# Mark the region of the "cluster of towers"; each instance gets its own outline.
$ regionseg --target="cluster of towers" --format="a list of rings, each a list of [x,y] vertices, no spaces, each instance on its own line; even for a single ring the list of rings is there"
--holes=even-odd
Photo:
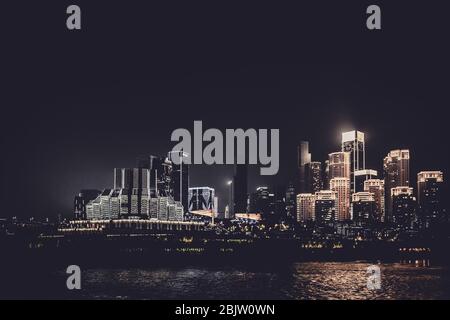
[[[185,208],[188,208],[188,191],[189,181],[188,166],[182,162],[178,165],[173,162],[171,156],[170,152],[166,158],[151,156],[137,159],[137,168],[114,168],[114,184],[113,188],[101,191],[91,190],[82,190],[75,200],[75,219],[108,220],[123,218],[154,219],[165,221],[183,221]]]
[[[417,174],[417,198],[410,184],[410,150],[391,150],[383,160],[383,174],[379,175],[377,170],[366,168],[365,136],[363,132],[353,131],[342,133],[341,151],[330,153],[322,168],[322,162],[313,161],[309,149],[309,143],[303,140],[298,147],[299,191],[297,198],[297,221],[315,221],[320,224],[327,224],[337,222],[352,222],[359,225],[367,225],[381,223],[389,223],[403,229],[428,228],[447,219],[443,205],[442,193],[443,175],[442,171],[422,171]]]

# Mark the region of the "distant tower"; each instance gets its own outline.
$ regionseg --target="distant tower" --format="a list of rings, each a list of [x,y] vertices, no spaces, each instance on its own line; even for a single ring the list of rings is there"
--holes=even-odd
[[[303,193],[307,191],[306,182],[306,177],[305,166],[309,163],[311,162],[311,154],[309,151],[309,142],[307,141],[301,141],[299,145],[298,146],[298,158],[299,180],[299,187],[298,189],[299,193]]]
[[[350,180],[347,178],[344,177],[340,178],[334,178],[330,180],[330,190],[337,192],[337,208],[336,221],[345,221],[350,220]]]
[[[365,169],[365,138],[364,133],[359,131],[354,130],[352,131],[342,133],[342,151],[346,152],[350,152],[351,172],[350,171],[351,192],[355,192],[355,184],[356,184],[354,175],[355,171],[361,170]]]
[[[384,171],[386,202],[386,222],[392,222],[392,194],[391,189],[398,187],[409,187],[410,183],[410,154],[409,150],[405,149],[403,150],[391,150],[388,154],[384,159],[383,167]]]
[[[443,204],[443,172],[439,171],[423,171],[418,173],[417,177],[418,189],[418,199],[420,219],[421,226],[424,228],[429,228],[435,226],[440,223],[445,223],[447,219],[445,210]]]

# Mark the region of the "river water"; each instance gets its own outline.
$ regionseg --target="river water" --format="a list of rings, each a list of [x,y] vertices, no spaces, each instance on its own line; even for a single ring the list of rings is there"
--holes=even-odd
[[[277,268],[261,266],[257,267],[217,267],[211,268],[195,266],[177,267],[169,268],[165,267],[114,269],[91,269],[83,270],[82,289],[77,297],[92,299],[234,299],[240,300],[245,299],[450,299],[450,275],[448,267],[434,266],[428,261],[412,261],[408,262],[379,264],[381,271],[381,288],[377,290],[368,290],[366,269],[371,263],[362,262],[311,262],[291,263]]]

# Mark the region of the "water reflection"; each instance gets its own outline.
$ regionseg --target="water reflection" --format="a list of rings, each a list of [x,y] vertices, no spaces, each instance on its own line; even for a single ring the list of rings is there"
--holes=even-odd
[[[430,260],[409,260],[388,264],[379,264],[381,271],[381,290],[370,290],[367,286],[367,267],[372,263],[364,262],[316,262],[296,263],[268,270],[228,267],[214,269],[194,267],[179,268],[129,269],[94,269],[84,271],[83,292],[84,298],[147,299],[450,299],[450,285],[448,268],[431,265]]]

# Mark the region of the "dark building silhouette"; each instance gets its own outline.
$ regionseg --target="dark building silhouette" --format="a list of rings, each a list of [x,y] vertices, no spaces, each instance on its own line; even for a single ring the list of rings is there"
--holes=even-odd
[[[363,226],[370,226],[376,221],[375,216],[375,212],[376,206],[374,194],[369,192],[357,192],[352,195],[352,217],[353,221],[356,225]]]
[[[95,199],[102,193],[100,190],[90,189],[84,189],[80,191],[80,192],[76,197],[75,195],[74,204],[74,216],[75,220],[83,220],[87,219],[86,210],[86,205],[91,201]]]
[[[173,151],[169,153],[168,158],[172,163],[172,167],[171,178],[170,182],[171,186],[170,191],[173,195],[173,199],[181,203],[185,212],[189,211],[188,210],[188,206],[189,178],[189,165],[183,161],[187,155],[182,151]],[[173,160],[172,162],[175,152],[182,161],[176,161],[180,164],[176,164]]]
[[[323,189],[322,174],[321,162],[314,161],[307,163],[305,166],[305,176],[306,192],[309,193],[314,193],[318,192]]]
[[[247,200],[248,196],[247,192],[248,188],[248,179],[247,164],[236,164],[235,168],[233,180],[231,187],[232,187],[232,201],[230,211],[230,218],[233,218],[236,213],[247,213]]]
[[[336,192],[328,190],[323,190],[317,193],[316,192],[315,209],[315,220],[318,225],[327,225],[334,222],[336,220],[337,202],[338,200]]]
[[[286,210],[286,214],[289,219],[294,220],[296,219],[296,195],[294,183],[290,182],[287,187],[286,190],[285,198]]]
[[[311,162],[311,154],[309,151],[309,142],[307,141],[301,141],[299,145],[298,146],[298,168],[299,172],[298,191],[299,193],[303,193],[307,192],[306,177],[306,170],[305,166],[309,163]]]
[[[447,218],[445,209],[443,205],[444,200],[443,197],[443,173],[440,171],[423,171],[418,173],[417,178],[418,190],[419,221],[421,227],[426,229],[434,227],[447,222]]]
[[[392,203],[392,223],[398,227],[403,230],[410,230],[414,229],[417,219],[416,211],[417,207],[416,199],[413,194],[413,188],[409,187],[397,187],[391,189]]]

